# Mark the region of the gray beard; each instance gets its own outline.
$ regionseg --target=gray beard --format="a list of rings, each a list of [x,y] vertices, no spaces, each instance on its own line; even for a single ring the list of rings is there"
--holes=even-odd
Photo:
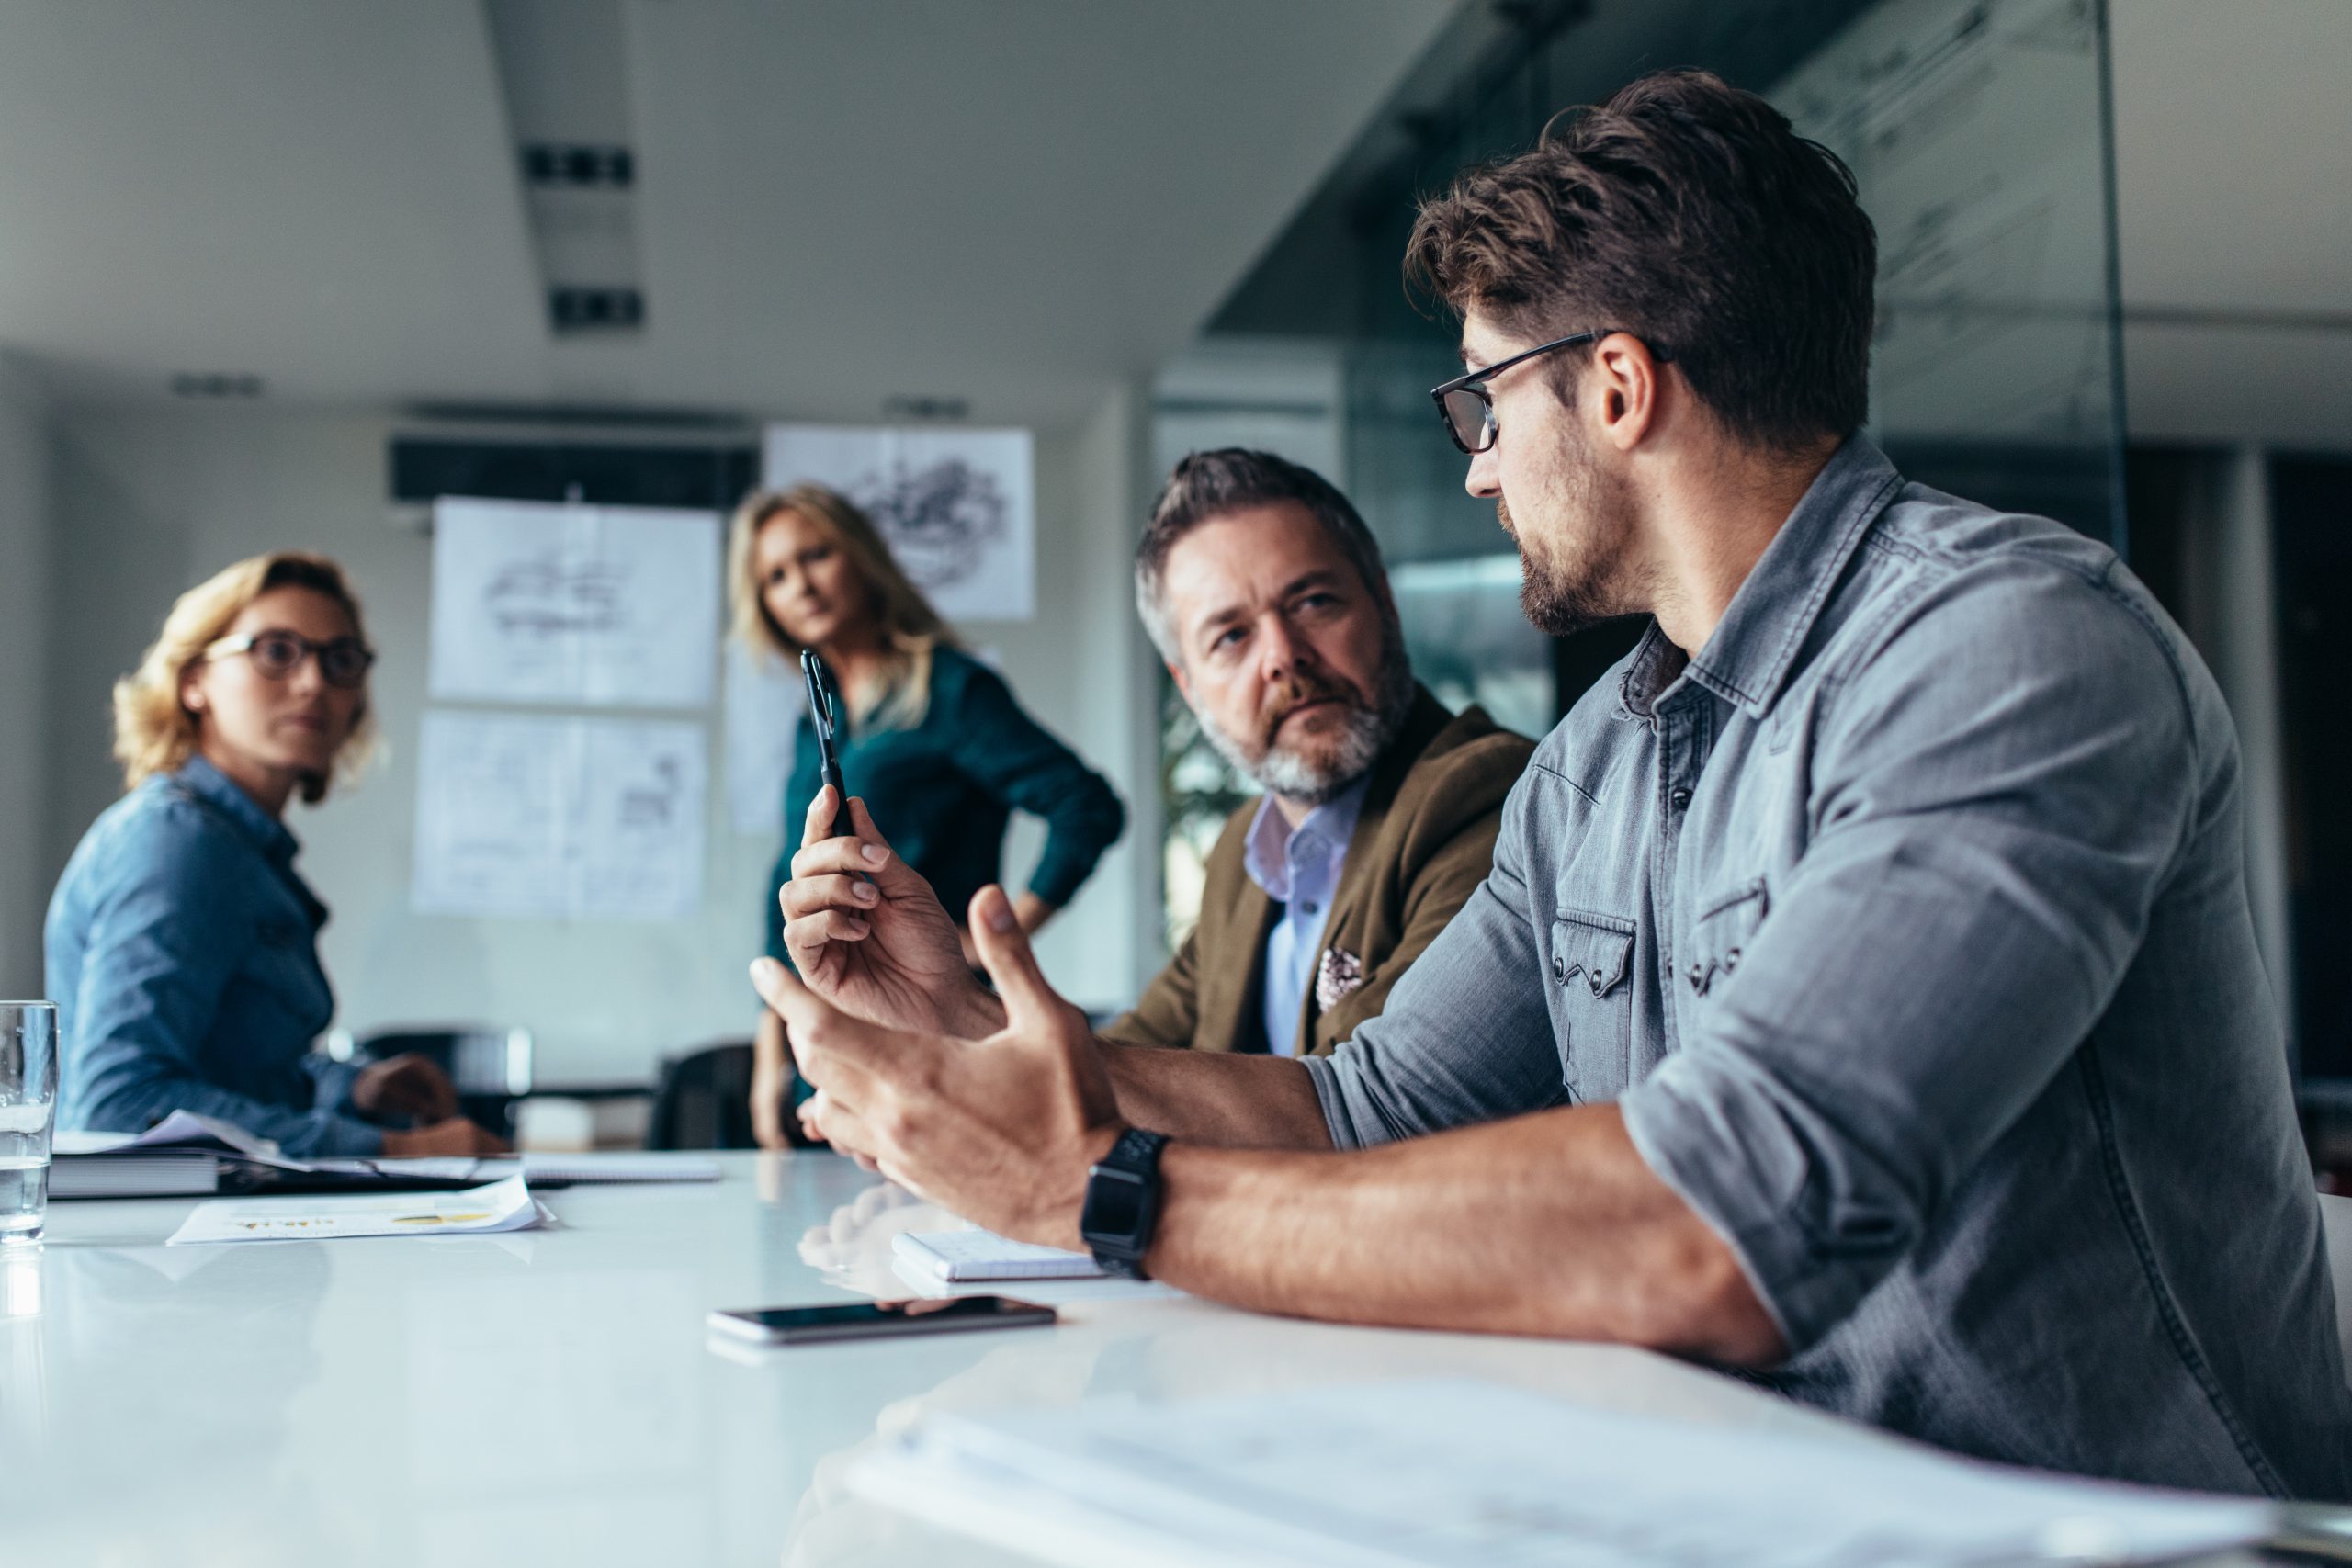
[[[1351,706],[1345,718],[1343,734],[1330,761],[1318,765],[1276,743],[1254,757],[1242,744],[1203,714],[1202,730],[1228,764],[1269,793],[1308,807],[1320,806],[1346,792],[1371,771],[1401,730],[1412,706],[1416,687],[1399,632],[1392,630],[1385,639],[1376,691],[1372,706]]]

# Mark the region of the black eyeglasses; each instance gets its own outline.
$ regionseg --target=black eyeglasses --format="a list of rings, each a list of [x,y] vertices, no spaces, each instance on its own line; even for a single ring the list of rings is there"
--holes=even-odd
[[[242,653],[247,656],[257,671],[269,679],[281,680],[292,677],[307,658],[316,656],[322,676],[329,684],[345,690],[360,687],[377,655],[356,637],[343,637],[318,643],[288,630],[271,629],[254,634],[221,638],[205,648],[207,660]]]
[[[1528,360],[1559,349],[1592,342],[1609,336],[1622,329],[1607,328],[1579,333],[1541,344],[1437,386],[1430,393],[1442,423],[1456,447],[1466,455],[1476,455],[1493,447],[1498,433],[1491,394],[1485,383],[1489,378]],[[1650,344],[1651,358],[1664,363],[1668,356]]]

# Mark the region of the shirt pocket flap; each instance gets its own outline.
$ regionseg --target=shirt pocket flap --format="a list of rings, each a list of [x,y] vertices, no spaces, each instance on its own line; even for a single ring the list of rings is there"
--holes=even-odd
[[[1715,897],[1702,901],[1691,929],[1690,957],[1683,971],[1683,978],[1694,992],[1703,995],[1710,990],[1715,978],[1734,973],[1744,956],[1744,948],[1759,927],[1770,907],[1766,879],[1759,877],[1749,880]]]
[[[1589,911],[1560,910],[1552,925],[1552,970],[1555,984],[1580,984],[1595,998],[1604,997],[1622,985],[1630,969],[1634,936],[1632,922]]]

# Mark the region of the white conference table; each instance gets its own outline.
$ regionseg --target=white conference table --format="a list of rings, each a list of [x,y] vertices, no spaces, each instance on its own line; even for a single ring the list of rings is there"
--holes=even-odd
[[[739,1348],[706,1332],[708,1310],[915,1293],[888,1266],[890,1234],[944,1218],[830,1154],[724,1156],[718,1184],[571,1188],[545,1194],[560,1228],[508,1235],[164,1247],[191,1201],[53,1202],[46,1245],[0,1257],[0,1560],[28,1564],[582,1565],[1005,1563],[1015,1561],[848,1495],[839,1480],[845,1462],[925,1410],[1056,1404],[1120,1393],[1156,1398],[1435,1374],[1485,1377],[1607,1407],[1878,1441],[1874,1436],[1668,1359],[1615,1348],[1329,1326],[1238,1313],[1153,1286],[1111,1281],[1008,1289],[1064,1306],[1059,1327],[777,1349]]]

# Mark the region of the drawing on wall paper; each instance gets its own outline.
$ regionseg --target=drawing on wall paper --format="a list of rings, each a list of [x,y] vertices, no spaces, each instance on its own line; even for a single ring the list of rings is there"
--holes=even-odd
[[[720,522],[713,513],[444,498],[435,505],[430,687],[435,699],[649,707],[700,707],[710,701],[718,619]]]
[[[691,918],[700,905],[705,843],[706,739],[701,724],[607,718],[428,711],[421,727],[412,905],[418,913],[490,917],[650,920]]]
[[[785,793],[793,765],[799,725],[806,709],[805,689],[797,669],[775,655],[755,654],[731,639],[727,648],[723,710],[726,786],[730,827],[737,835],[766,838],[782,833]]]
[[[2102,189],[2098,97],[2087,85],[2099,50],[2094,10],[2078,0],[2028,0],[1953,9],[1931,0],[1894,0],[1866,12],[1768,96],[1786,108],[1798,130],[1826,144],[1849,163],[1879,235],[1878,319],[1873,345],[1872,425],[1885,436],[2004,436],[2045,442],[2103,440],[2111,413],[2104,211],[2084,196]]]
[[[1027,620],[1035,614],[1034,445],[1029,431],[793,425],[770,426],[764,446],[764,482],[773,488],[813,480],[841,491],[872,516],[907,574],[950,620]]]

